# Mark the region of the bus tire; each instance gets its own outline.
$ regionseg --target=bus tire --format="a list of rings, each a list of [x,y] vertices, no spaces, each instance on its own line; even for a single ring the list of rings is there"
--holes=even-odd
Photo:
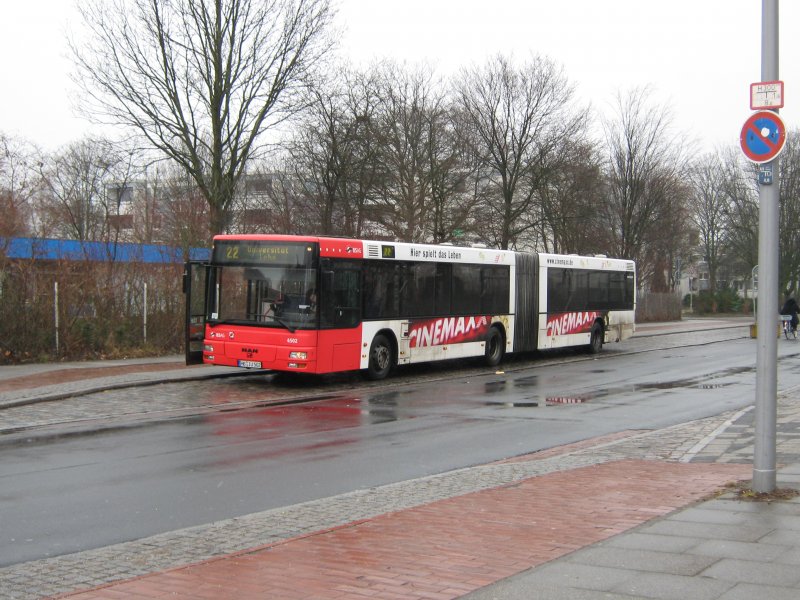
[[[498,327],[491,327],[487,336],[485,344],[485,362],[487,366],[493,367],[498,365],[502,360],[504,353],[504,335]]]
[[[370,347],[368,363],[366,374],[367,378],[371,380],[381,380],[387,377],[394,365],[394,352],[393,347],[389,339],[384,334],[378,334],[374,338]]]
[[[604,336],[603,327],[598,321],[592,327],[590,335],[590,341],[588,347],[589,354],[596,354],[600,353],[602,349]]]

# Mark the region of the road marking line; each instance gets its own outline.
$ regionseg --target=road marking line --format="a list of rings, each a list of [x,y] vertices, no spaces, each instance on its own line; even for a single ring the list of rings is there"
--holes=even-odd
[[[712,432],[697,443],[681,458],[679,462],[688,463],[718,436],[722,434],[725,430],[733,424],[742,416],[756,407],[750,406],[739,411],[723,423]]]

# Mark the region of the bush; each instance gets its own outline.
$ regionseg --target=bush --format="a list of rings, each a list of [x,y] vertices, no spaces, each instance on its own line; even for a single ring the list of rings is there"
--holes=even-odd
[[[701,314],[728,313],[748,313],[752,312],[752,299],[741,299],[733,289],[726,288],[717,291],[713,294],[707,290],[701,290],[698,294],[693,294],[691,299],[689,293],[685,296],[682,303],[685,308],[691,307],[694,313]]]
[[[714,295],[707,290],[701,290],[698,294],[694,295],[692,307],[694,312],[700,314],[707,314],[716,312],[716,304]]]
[[[725,313],[734,312],[738,312],[741,310],[742,300],[734,290],[727,288],[716,291],[715,298],[717,306],[717,312]]]

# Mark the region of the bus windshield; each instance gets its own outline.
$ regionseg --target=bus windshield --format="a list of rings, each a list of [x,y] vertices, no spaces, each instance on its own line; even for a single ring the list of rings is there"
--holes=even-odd
[[[242,323],[284,328],[291,330],[316,328],[318,324],[316,278],[317,269],[305,267],[252,266],[217,266],[213,274],[215,282],[213,295],[210,299],[209,321]]]

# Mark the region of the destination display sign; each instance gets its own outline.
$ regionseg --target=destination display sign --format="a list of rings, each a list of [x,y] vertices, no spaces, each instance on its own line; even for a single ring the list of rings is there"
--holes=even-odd
[[[237,241],[219,240],[214,244],[212,259],[213,264],[264,265],[310,266],[314,263],[315,251],[315,244],[306,242],[297,243],[287,242],[236,240]]]

